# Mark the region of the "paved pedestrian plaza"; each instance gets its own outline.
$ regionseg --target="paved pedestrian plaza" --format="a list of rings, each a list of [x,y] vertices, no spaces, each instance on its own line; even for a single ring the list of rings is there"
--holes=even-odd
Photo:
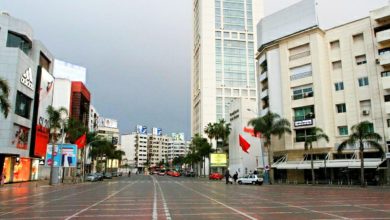
[[[31,184],[11,185],[0,189],[0,219],[138,219],[259,219],[390,219],[390,187],[370,187],[366,188],[354,187],[348,187],[296,185],[227,185],[222,181],[216,181],[187,177],[152,176],[134,175],[130,178],[126,177],[120,177],[100,182],[64,185],[52,187],[44,185]]]

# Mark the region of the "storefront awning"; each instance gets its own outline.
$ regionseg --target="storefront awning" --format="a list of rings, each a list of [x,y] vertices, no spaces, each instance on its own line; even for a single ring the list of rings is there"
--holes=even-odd
[[[325,168],[352,168],[350,169],[356,168],[360,168],[360,160],[356,159],[342,159],[340,160],[318,160],[314,161],[314,169]],[[278,169],[311,169],[311,164],[309,160],[305,160],[303,161],[284,161],[277,163],[273,164],[272,167]],[[364,161],[364,167],[367,169],[371,169],[378,168],[379,165],[383,162],[381,158],[366,158]]]

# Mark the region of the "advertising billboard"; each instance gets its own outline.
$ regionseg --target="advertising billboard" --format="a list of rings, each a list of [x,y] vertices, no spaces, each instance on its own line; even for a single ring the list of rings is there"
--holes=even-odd
[[[73,144],[62,144],[60,148],[61,148],[61,166],[64,167],[76,167],[77,163],[77,145]]]
[[[185,140],[184,135],[184,133],[172,133],[172,135],[171,135],[173,140],[176,141],[184,141]]]
[[[59,145],[55,145],[54,150],[54,167],[59,167],[61,164],[61,160],[60,147]],[[50,144],[47,145],[46,158],[45,156],[46,161],[45,162],[46,166],[51,166],[51,165],[53,161],[52,156],[52,145]]]
[[[67,167],[76,167],[77,163],[77,145],[73,144],[57,144],[59,145],[55,145],[54,152],[54,167],[60,167],[58,166]],[[52,146],[50,143],[47,147],[46,160],[45,164],[47,165],[45,166],[51,166],[52,161],[53,161],[51,156],[52,150]]]
[[[59,60],[55,59],[54,64],[53,73],[56,78],[62,78],[67,79],[73,81],[80,81],[84,83],[85,85],[86,81],[86,68],[81,66],[76,65]]]
[[[162,136],[162,129],[160,128],[153,128],[152,130],[152,134],[158,136]]]
[[[98,127],[116,128],[118,128],[118,124],[117,120],[108,118],[99,117],[98,122]]]
[[[49,142],[49,134],[48,115],[46,111],[48,106],[52,105],[53,97],[53,93],[54,77],[47,72],[44,68],[41,68],[41,79],[39,93],[39,97],[38,112],[36,126],[35,144],[34,151],[34,156],[41,157],[45,156],[46,152],[47,145]]]
[[[13,171],[13,182],[17,182],[26,181],[30,180],[31,159],[27,158],[21,158],[20,157],[19,162],[15,162],[14,168]]]
[[[14,123],[13,130],[13,137],[11,141],[11,144],[15,146],[16,148],[20,149],[27,150],[28,146],[28,141],[29,131],[30,129],[26,127],[15,124]]]
[[[136,133],[141,134],[147,134],[147,127],[146,126],[138,125],[137,125],[136,129]]]
[[[224,153],[214,153],[210,154],[210,166],[213,167],[226,167],[227,165],[227,155]]]

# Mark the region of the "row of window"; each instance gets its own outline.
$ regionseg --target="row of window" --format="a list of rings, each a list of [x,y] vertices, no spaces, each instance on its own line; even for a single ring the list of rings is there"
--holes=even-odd
[[[368,86],[369,84],[369,82],[368,77],[361,77],[363,78],[359,78],[358,81],[359,87]],[[337,82],[333,85],[335,85],[335,90],[338,91],[344,90],[344,86],[343,82]]]

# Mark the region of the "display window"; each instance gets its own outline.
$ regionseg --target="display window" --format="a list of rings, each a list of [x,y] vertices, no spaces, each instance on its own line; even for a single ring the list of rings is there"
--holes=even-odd
[[[9,183],[10,182],[11,174],[11,157],[5,157],[3,168],[2,174],[6,176],[5,183]]]
[[[39,164],[39,159],[34,159],[33,161],[32,159],[31,174],[31,180],[38,180]]]
[[[26,181],[30,180],[31,163],[31,159],[27,158],[20,158],[19,162],[15,162],[13,174],[13,182],[17,182]]]

